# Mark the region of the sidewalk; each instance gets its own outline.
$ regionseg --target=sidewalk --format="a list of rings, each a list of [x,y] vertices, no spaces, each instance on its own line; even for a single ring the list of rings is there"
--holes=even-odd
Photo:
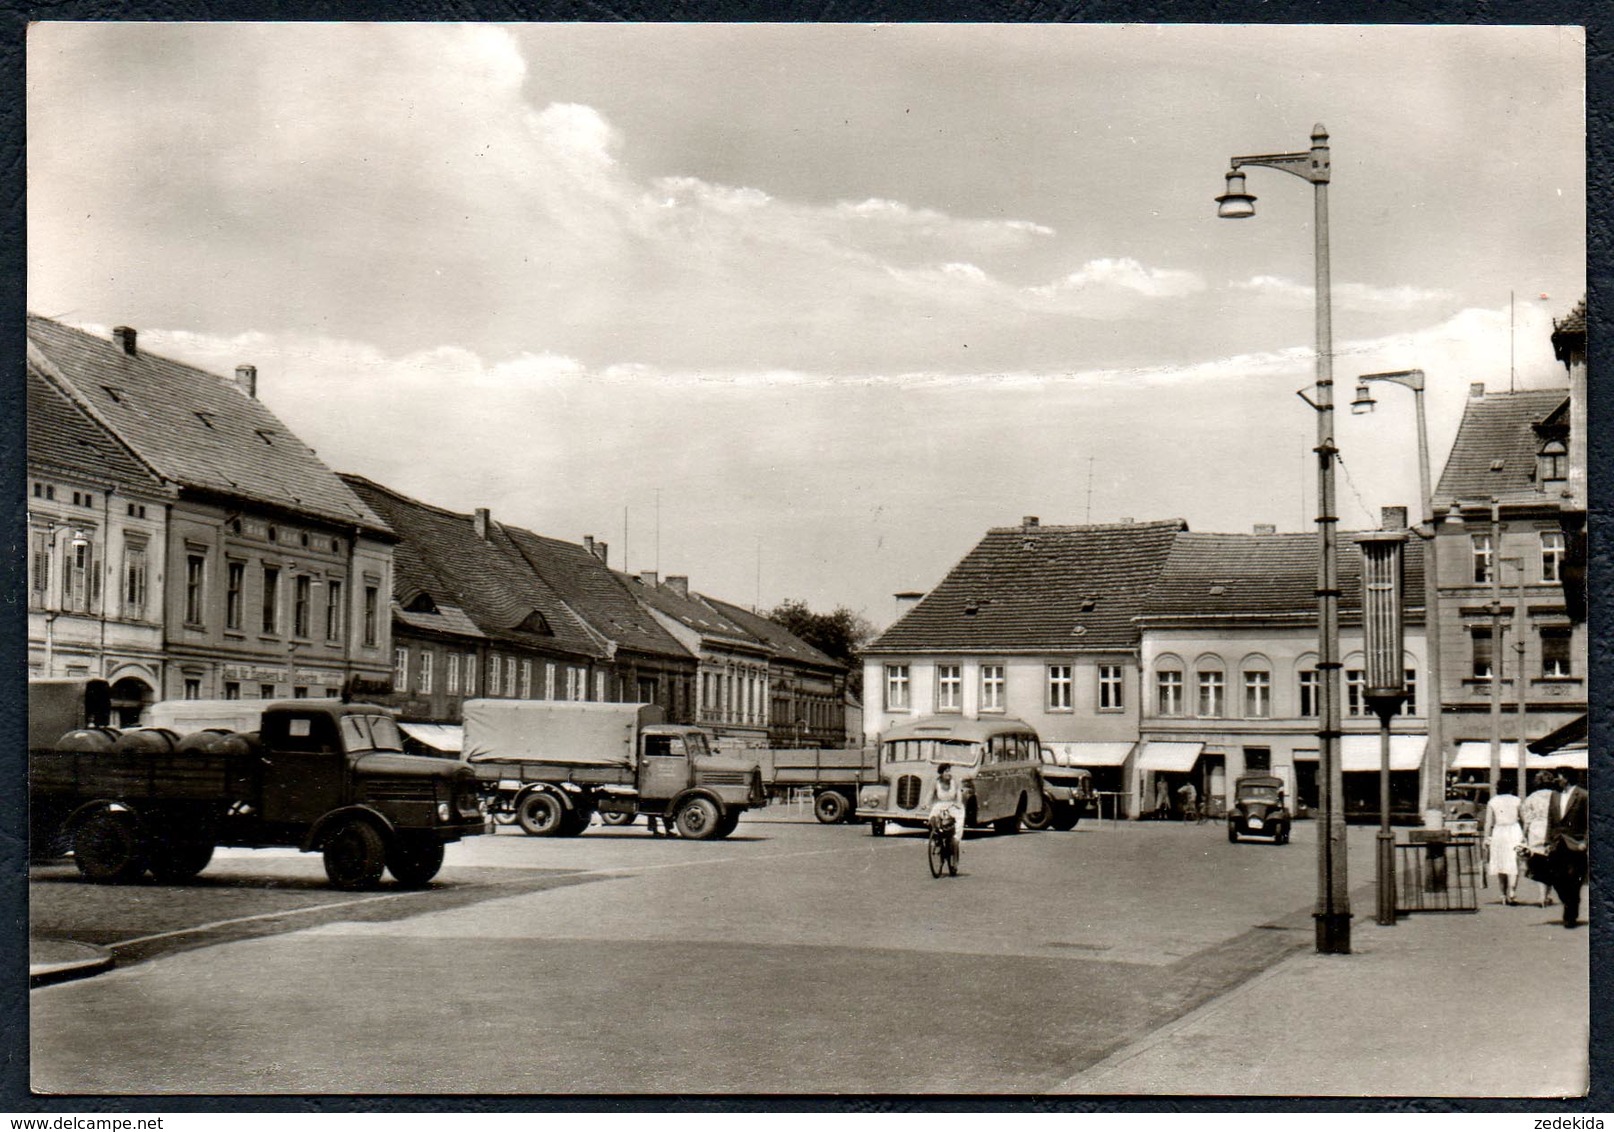
[[[1394,927],[1376,924],[1373,886],[1353,892],[1352,954],[1297,953],[1235,989],[1082,1072],[1052,1092],[1063,1094],[1102,1095],[1148,1094],[1282,1096],[1575,1097],[1588,1090],[1589,991],[1588,900],[1581,905],[1582,925],[1569,931],[1561,926],[1561,907],[1504,906],[1495,887],[1481,889],[1476,913],[1423,913],[1402,917]],[[1536,885],[1525,882],[1526,896],[1536,895]]]

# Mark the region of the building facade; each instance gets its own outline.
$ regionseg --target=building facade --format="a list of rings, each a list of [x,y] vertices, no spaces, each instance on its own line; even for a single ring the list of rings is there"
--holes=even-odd
[[[768,744],[775,748],[832,748],[846,745],[846,717],[847,667],[800,639],[780,625],[754,612],[707,596],[707,603],[769,648],[770,656],[766,683],[768,695]]]

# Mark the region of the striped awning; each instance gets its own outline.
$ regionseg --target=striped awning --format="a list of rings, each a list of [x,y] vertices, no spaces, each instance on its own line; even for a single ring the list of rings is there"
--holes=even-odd
[[[402,732],[421,743],[441,752],[455,754],[462,753],[463,729],[461,725],[442,724],[405,723],[399,722],[398,726]]]
[[[1055,765],[1077,768],[1122,766],[1136,744],[1130,741],[1103,742],[1099,741],[1080,741],[1076,742],[1047,742],[1042,745],[1051,750]]]
[[[1144,744],[1137,764],[1140,770],[1158,772],[1191,772],[1206,744],[1200,742],[1151,741]]]

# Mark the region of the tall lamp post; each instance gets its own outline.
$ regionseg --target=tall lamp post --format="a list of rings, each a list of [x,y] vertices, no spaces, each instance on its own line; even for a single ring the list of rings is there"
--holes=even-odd
[[[1424,809],[1440,808],[1445,798],[1445,769],[1443,726],[1443,695],[1439,609],[1439,585],[1428,439],[1424,402],[1425,376],[1421,368],[1361,375],[1351,407],[1353,414],[1371,413],[1376,403],[1369,387],[1372,382],[1389,382],[1411,389],[1414,395],[1418,444],[1421,521],[1415,532],[1423,542],[1424,612],[1426,667],[1423,680],[1427,734],[1423,773]]]
[[[1380,827],[1377,837],[1377,923],[1390,927],[1396,923],[1393,832],[1391,828],[1390,755],[1391,721],[1407,698],[1404,678],[1403,555],[1407,536],[1405,530],[1386,530],[1359,535],[1356,539],[1362,552],[1362,616],[1366,665],[1364,699],[1380,720]]]
[[[1340,761],[1340,680],[1334,465],[1337,449],[1334,442],[1330,280],[1327,200],[1330,171],[1330,152],[1327,132],[1320,123],[1313,128],[1309,151],[1232,157],[1224,194],[1217,198],[1219,217],[1237,219],[1253,217],[1256,198],[1245,191],[1245,165],[1278,169],[1310,182],[1314,188],[1316,377],[1314,399],[1300,394],[1318,414],[1317,442],[1319,511],[1317,518],[1319,551],[1317,589],[1319,628],[1319,746],[1321,822],[1318,855],[1318,892],[1314,911],[1316,950],[1320,953],[1350,953],[1350,908],[1347,881],[1342,769]]]

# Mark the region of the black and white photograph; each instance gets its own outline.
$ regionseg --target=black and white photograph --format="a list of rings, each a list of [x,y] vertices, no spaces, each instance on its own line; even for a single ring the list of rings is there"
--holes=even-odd
[[[1593,1090],[1592,1027],[1592,658],[1589,629],[1587,32],[1581,25],[1431,24],[133,22],[43,19],[26,30],[25,496],[11,526],[18,628],[26,620],[26,770],[27,1086],[34,1101],[439,1097],[454,1105],[573,1098],[1040,1098],[1051,1106],[1177,1097],[1583,1100]]]

